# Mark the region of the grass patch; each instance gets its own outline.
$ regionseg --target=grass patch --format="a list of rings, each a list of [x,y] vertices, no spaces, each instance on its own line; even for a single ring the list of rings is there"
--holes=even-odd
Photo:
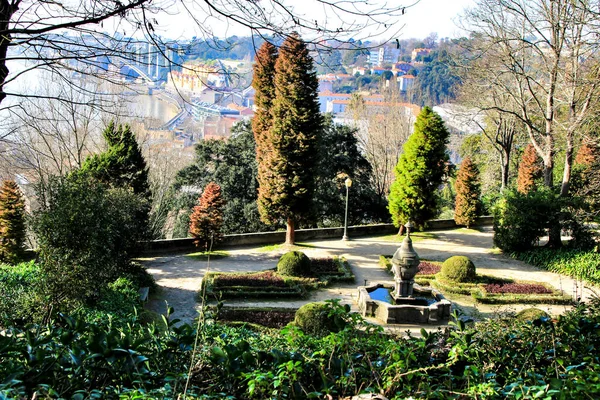
[[[224,258],[229,256],[229,253],[227,251],[219,250],[215,250],[211,251],[203,251],[185,254],[186,257],[189,257],[198,260],[218,259]]]
[[[411,238],[413,242],[416,242],[429,239],[436,239],[439,237],[435,234],[430,232],[411,232]],[[374,238],[382,241],[397,242],[402,242],[406,236],[404,235],[401,236],[397,234],[389,235]]]
[[[284,243],[282,244],[276,244],[268,245],[258,248],[258,252],[272,252],[282,250],[289,251],[300,250],[307,248],[316,248],[317,246],[312,244],[306,243],[296,243],[293,245],[288,245]]]
[[[482,232],[482,230],[481,229],[476,227],[474,228],[468,228],[464,227],[462,228],[456,229],[455,232],[467,234],[477,234]]]
[[[208,273],[203,280],[198,296],[205,291],[208,297],[216,299],[239,298],[304,298],[309,290],[314,290],[325,287],[337,282],[354,283],[355,278],[347,261],[343,258],[334,257],[330,259],[314,259],[315,269],[310,277],[291,277],[279,275],[276,271],[271,270],[249,273]]]

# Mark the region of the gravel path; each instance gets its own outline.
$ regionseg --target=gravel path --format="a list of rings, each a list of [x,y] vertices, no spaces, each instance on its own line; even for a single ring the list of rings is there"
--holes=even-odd
[[[148,302],[148,309],[164,314],[167,304],[175,310],[173,317],[189,323],[196,316],[199,305],[196,301],[196,293],[206,271],[223,272],[253,272],[275,267],[278,259],[287,249],[282,248],[267,252],[255,247],[226,249],[230,256],[208,262],[195,260],[182,254],[142,259],[149,272],[153,274],[161,290]],[[478,273],[507,278],[545,282],[572,295],[577,289],[578,297],[582,291],[584,301],[593,294],[589,288],[582,289],[570,278],[538,269],[500,254],[493,254],[492,233],[491,227],[486,227],[481,232],[463,229],[430,232],[437,238],[414,241],[414,248],[422,259],[442,261],[453,255],[466,255],[475,263]],[[356,284],[338,286],[314,292],[309,299],[289,301],[282,300],[270,301],[227,300],[227,305],[292,307],[296,308],[308,302],[336,298],[341,298],[343,303],[351,304],[355,310],[356,286],[368,283],[382,282],[393,283],[391,277],[378,265],[379,255],[393,254],[401,243],[382,240],[382,238],[358,238],[346,242],[339,240],[324,240],[308,242],[297,248],[312,257],[344,256],[349,262],[356,277]],[[503,307],[478,305],[476,309],[471,305],[459,305],[466,313],[488,315],[508,309],[519,310],[517,306]],[[537,306],[554,314],[565,312],[566,306]]]

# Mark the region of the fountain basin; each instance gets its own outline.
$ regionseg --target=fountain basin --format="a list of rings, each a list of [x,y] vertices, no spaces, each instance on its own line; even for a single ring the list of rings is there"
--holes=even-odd
[[[392,291],[395,287],[382,284],[376,284],[369,286],[362,286],[358,288],[358,307],[362,315],[368,317],[373,317],[386,324],[397,323],[418,323],[422,324],[433,323],[437,323],[449,320],[451,311],[451,303],[437,290],[414,284],[413,289],[413,296],[395,298],[391,294],[387,300],[383,291]]]

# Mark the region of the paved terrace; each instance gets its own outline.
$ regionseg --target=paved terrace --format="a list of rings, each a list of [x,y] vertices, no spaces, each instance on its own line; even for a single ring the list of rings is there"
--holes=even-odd
[[[189,323],[196,317],[200,305],[195,300],[202,278],[206,272],[253,272],[275,267],[281,254],[288,251],[284,248],[266,252],[262,247],[228,248],[229,257],[208,261],[199,261],[181,254],[164,255],[142,260],[155,279],[161,290],[149,301],[148,308],[164,314],[166,303],[175,310],[173,317]],[[461,229],[432,231],[436,238],[415,241],[413,245],[422,260],[443,261],[453,255],[466,255],[473,261],[479,274],[547,283],[570,294],[574,294],[577,287],[584,301],[593,295],[593,289],[580,287],[572,278],[539,269],[494,252],[492,240],[493,233],[491,227],[485,227],[480,231]],[[343,256],[348,260],[356,277],[356,285],[345,284],[312,292],[309,298],[300,300],[226,300],[224,305],[231,306],[287,307],[297,308],[309,302],[338,298],[356,309],[357,286],[379,282],[393,284],[393,279],[378,263],[380,255],[392,255],[401,243],[388,241],[380,237],[354,239],[346,242],[339,240],[319,240],[305,242],[296,248],[312,258]],[[456,304],[465,313],[476,316],[488,316],[508,310],[517,311],[528,306],[499,306],[465,304]],[[536,305],[554,315],[559,314],[569,308],[564,306]],[[406,329],[411,326],[398,325],[398,329]]]

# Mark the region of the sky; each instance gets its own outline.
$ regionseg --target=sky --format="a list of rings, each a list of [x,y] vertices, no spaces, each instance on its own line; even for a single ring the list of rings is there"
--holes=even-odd
[[[404,25],[399,34],[399,38],[424,38],[433,32],[437,32],[439,38],[464,36],[455,23],[459,15],[465,8],[474,4],[475,0],[387,0],[387,4],[408,6],[405,13],[392,28],[391,31],[396,31]],[[171,8],[171,15],[163,14],[158,17],[162,29],[161,36],[173,39],[180,39],[204,36],[198,30],[197,25],[188,15],[189,11],[198,18],[204,26],[210,26],[214,34],[219,37],[226,37],[234,35],[243,36],[250,36],[250,31],[246,28],[237,26],[219,19],[215,16],[206,18],[206,11],[203,7],[203,2],[190,1],[185,3],[190,5],[187,11],[177,9],[183,3],[175,2],[175,8]],[[316,0],[290,0],[283,3],[293,6],[295,13],[303,15],[310,19],[325,21],[325,16]],[[330,13],[327,17],[327,23],[335,25],[335,20]],[[383,3],[386,0],[377,0],[367,2],[372,4]],[[361,32],[368,38],[368,32]],[[390,40],[389,37],[380,39]],[[413,2],[417,3],[409,6]]]

